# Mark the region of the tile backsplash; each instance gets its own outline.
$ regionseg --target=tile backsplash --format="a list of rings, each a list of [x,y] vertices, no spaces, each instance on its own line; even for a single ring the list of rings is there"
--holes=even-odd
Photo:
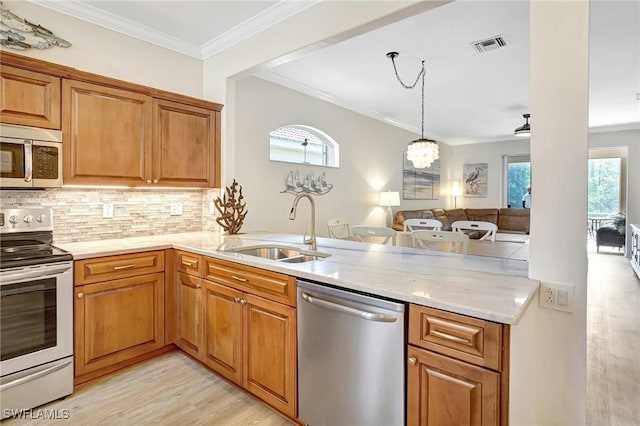
[[[3,190],[0,199],[0,206],[4,208],[27,207],[52,207],[54,216],[54,243],[74,242],[184,232],[207,231],[219,232],[219,227],[215,220],[216,214],[209,214],[209,203],[219,195],[219,190],[147,189],[63,188],[37,191]],[[172,203],[182,203],[182,215],[174,216],[170,215],[170,207]],[[113,204],[113,218],[103,218],[103,207],[105,203]]]

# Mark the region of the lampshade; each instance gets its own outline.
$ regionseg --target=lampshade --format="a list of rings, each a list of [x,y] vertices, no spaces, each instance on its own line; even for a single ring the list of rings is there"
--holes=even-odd
[[[379,205],[382,206],[398,206],[400,205],[400,201],[399,192],[394,192],[388,191],[390,192],[380,192],[380,200]]]
[[[459,181],[452,181],[451,192],[451,196],[456,197],[460,196],[460,188]]]
[[[522,114],[526,121],[525,124],[517,128],[516,128],[514,132],[515,136],[524,137],[530,137],[531,133],[530,132],[530,126],[529,122],[530,114],[526,113],[528,114]]]
[[[433,162],[439,158],[439,150],[437,142],[429,139],[422,138],[413,141],[408,145],[407,152],[407,159],[412,162],[413,166],[418,169],[430,167]]]

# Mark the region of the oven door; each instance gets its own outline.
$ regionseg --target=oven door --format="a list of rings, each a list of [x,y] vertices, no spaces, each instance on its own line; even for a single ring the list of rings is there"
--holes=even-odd
[[[73,352],[73,296],[72,265],[71,261],[7,269],[0,271],[0,369],[3,376],[70,356]]]
[[[9,138],[0,138],[0,177],[2,187],[33,187],[32,176],[32,144],[30,140],[25,140]]]

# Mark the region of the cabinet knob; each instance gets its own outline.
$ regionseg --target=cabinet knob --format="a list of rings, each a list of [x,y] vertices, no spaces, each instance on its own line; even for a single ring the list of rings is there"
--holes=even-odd
[[[201,284],[197,284],[196,287],[198,289],[200,289],[202,287]]]
[[[157,184],[159,181],[159,179],[154,179],[153,182],[155,184]]]
[[[236,303],[240,303],[241,301],[241,299],[237,297],[234,297],[234,302]]]
[[[153,182],[149,179],[147,179],[146,182],[148,184],[152,183]]]
[[[246,300],[242,299],[241,298],[240,303],[241,305],[245,305],[247,302]]]
[[[417,359],[414,357],[409,357],[408,360],[408,364],[412,366],[415,366],[417,362]]]
[[[81,292],[77,294],[77,298],[81,299],[82,298],[84,297],[84,294]]]

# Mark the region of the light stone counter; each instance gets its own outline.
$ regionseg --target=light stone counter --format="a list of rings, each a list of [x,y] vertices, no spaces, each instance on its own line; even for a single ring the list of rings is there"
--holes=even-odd
[[[300,235],[259,232],[234,236],[222,236],[215,233],[198,232],[75,243],[55,244],[61,248],[69,251],[78,259],[158,249],[174,248],[193,252],[212,257],[244,264],[367,293],[445,310],[505,324],[516,324],[535,295],[540,282],[527,278],[528,263],[523,261],[474,256],[466,256],[406,247],[392,247],[331,239],[319,238],[317,251],[332,255],[317,261],[293,264],[279,262],[231,252],[224,252],[225,248],[240,247],[272,243],[279,243],[305,249]]]

